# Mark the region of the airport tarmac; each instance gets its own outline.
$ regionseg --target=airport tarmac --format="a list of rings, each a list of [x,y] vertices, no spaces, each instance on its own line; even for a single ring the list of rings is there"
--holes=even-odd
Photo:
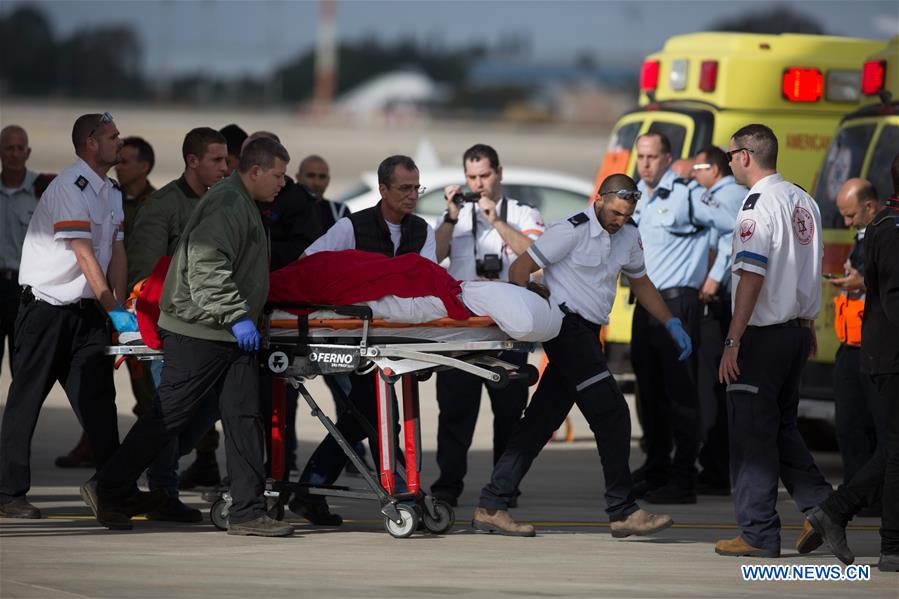
[[[521,505],[512,515],[539,527],[537,538],[511,538],[474,532],[469,523],[481,486],[488,480],[491,463],[491,425],[488,402],[484,400],[471,454],[466,488],[456,512],[457,523],[449,533],[440,536],[418,533],[407,539],[395,539],[386,532],[374,501],[331,500],[332,509],[345,517],[344,526],[333,529],[315,527],[287,512],[297,531],[292,538],[231,537],[209,524],[184,525],[137,520],[131,532],[113,532],[99,526],[79,497],[78,487],[92,471],[56,469],[52,460],[74,446],[80,430],[61,389],[55,386],[45,405],[32,443],[33,488],[28,496],[47,516],[40,520],[0,520],[0,598],[141,597],[412,597],[715,597],[755,595],[786,597],[896,597],[899,577],[876,571],[879,519],[861,518],[853,522],[848,537],[861,565],[871,565],[870,581],[812,581],[745,582],[740,565],[763,564],[834,566],[840,563],[823,549],[801,557],[792,548],[803,519],[782,488],[778,507],[783,519],[783,556],[779,560],[717,557],[712,547],[716,539],[737,536],[730,497],[701,497],[697,505],[652,507],[675,517],[676,526],[650,538],[612,539],[603,509],[600,463],[590,431],[579,413],[572,413],[573,443],[550,442],[523,483]],[[433,378],[421,386],[423,481],[435,480],[436,405]],[[300,466],[323,435],[323,427],[301,408],[296,426],[301,439]],[[133,399],[124,368],[116,373],[121,436],[131,427]],[[816,454],[819,463],[831,482],[840,478],[837,454]],[[308,387],[326,412],[333,412],[333,403],[324,385],[316,379]],[[208,507],[198,492],[184,492],[185,501],[206,511]],[[4,405],[9,379],[5,364],[0,383]],[[632,443],[632,467],[641,464],[642,454]],[[340,483],[359,486],[361,478],[344,476]]]

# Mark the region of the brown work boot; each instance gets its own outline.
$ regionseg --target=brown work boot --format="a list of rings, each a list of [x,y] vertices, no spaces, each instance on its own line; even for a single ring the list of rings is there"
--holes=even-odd
[[[718,555],[727,556],[737,556],[775,558],[780,556],[780,549],[763,549],[752,546],[745,541],[741,535],[733,539],[720,540],[715,543],[715,551]]]
[[[650,535],[672,526],[673,522],[672,518],[667,515],[656,515],[642,509],[638,509],[623,520],[615,521],[610,523],[611,535],[616,538],[624,538],[633,535],[643,536]]]
[[[75,447],[66,455],[60,456],[55,459],[55,466],[62,468],[91,468],[95,467],[92,451],[88,440],[86,434],[82,433],[81,437]]]
[[[823,543],[823,539],[808,520],[805,520],[799,536],[794,546],[800,554],[806,554],[820,547]]]
[[[511,536],[534,537],[536,533],[534,526],[527,524],[521,524],[516,522],[509,514],[507,510],[496,510],[479,507],[475,511],[472,522],[472,527],[477,530],[504,535]]]

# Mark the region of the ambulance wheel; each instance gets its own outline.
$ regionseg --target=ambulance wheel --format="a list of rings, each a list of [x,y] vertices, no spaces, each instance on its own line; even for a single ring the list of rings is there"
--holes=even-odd
[[[413,534],[418,527],[418,516],[413,507],[405,505],[400,505],[396,507],[400,515],[401,523],[398,523],[389,518],[385,518],[385,527],[389,534],[396,538],[407,538]]]
[[[213,503],[210,509],[210,519],[212,523],[217,529],[225,531],[229,528],[229,507],[225,499],[220,499]]]
[[[432,518],[425,508],[424,512],[423,521],[428,531],[435,534],[441,534],[445,533],[451,529],[455,522],[455,515],[451,506],[446,502],[442,500],[435,500],[435,509],[437,514],[437,518]]]
[[[540,377],[540,373],[537,367],[531,364],[527,364],[520,370],[527,376],[524,380],[526,386],[532,386],[538,383]]]
[[[489,370],[499,375],[499,380],[495,381],[487,381],[486,383],[490,388],[500,389],[504,388],[508,385],[509,379],[509,375],[507,371],[503,368],[499,367],[489,368]]]

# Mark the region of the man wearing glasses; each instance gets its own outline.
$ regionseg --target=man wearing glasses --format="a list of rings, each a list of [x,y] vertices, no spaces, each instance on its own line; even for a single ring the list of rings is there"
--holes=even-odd
[[[671,332],[673,349],[682,360],[691,354],[691,341],[678,319],[673,316],[646,273],[642,241],[630,218],[641,195],[630,177],[618,173],[603,180],[593,206],[552,224],[509,268],[509,282],[525,286],[531,274],[542,267],[546,285],[565,316],[558,337],[542,344],[549,360],[534,396],[494,469],[489,483],[483,489],[471,526],[480,531],[512,536],[535,536],[534,526],[515,522],[507,510],[533,461],[576,403],[594,434],[601,459],[605,486],[606,509],[613,537],[651,534],[671,526],[672,518],[641,510],[634,499],[629,465],[631,426],[628,405],[607,365],[599,340],[601,326],[607,324],[615,296],[619,273],[625,274],[638,301]]]
[[[447,209],[436,232],[438,260],[450,259],[448,270],[452,277],[463,282],[482,279],[508,281],[508,267],[543,233],[544,225],[538,210],[505,196],[502,184],[503,170],[496,151],[488,145],[476,144],[464,152],[462,160],[466,182],[472,193],[467,202],[458,197],[462,190],[459,185],[450,185],[444,191]],[[476,425],[484,381],[475,375],[452,369],[437,374],[437,399],[439,407],[437,458],[440,475],[430,488],[434,496],[456,506],[463,489],[463,480],[467,471],[467,455]],[[522,381],[514,381],[502,389],[487,388],[493,413],[493,463],[499,459],[527,403],[529,389]],[[504,352],[499,358],[522,367],[527,362],[527,354],[522,352]]]
[[[29,503],[31,438],[43,403],[53,383],[60,382],[93,448],[98,468],[106,461],[119,446],[112,359],[103,353],[110,340],[109,320],[120,333],[137,331],[135,315],[125,311],[121,304],[127,297],[121,188],[105,175],[121,158],[122,140],[110,114],[86,114],[74,121],[72,140],[78,159],[50,184],[34,212],[24,241],[19,282],[23,288],[16,329],[19,333],[12,359],[16,375],[11,385],[0,431],[0,517],[41,518],[40,510]],[[147,510],[146,497],[135,490],[126,499],[128,512],[136,514]]]
[[[718,236],[718,240],[710,239],[711,245],[716,251],[716,256],[724,254],[728,259],[726,263],[716,259],[713,268],[708,274],[699,294],[702,303],[701,332],[702,340],[698,354],[699,363],[697,383],[703,415],[710,415],[699,457],[702,469],[697,478],[697,494],[730,496],[729,456],[727,426],[726,395],[724,386],[718,383],[717,376],[724,340],[731,321],[729,259],[732,250],[732,236]],[[735,221],[747,192],[746,188],[735,181],[725,152],[717,146],[708,146],[696,154],[691,168],[693,180],[700,186],[693,191],[693,201],[725,210],[731,222]]]
[[[378,168],[379,191],[382,198],[377,205],[341,218],[321,237],[306,249],[304,256],[323,251],[337,251],[353,249],[378,253],[393,257],[408,253],[417,253],[436,263],[435,231],[425,220],[413,213],[419,197],[425,190],[420,184],[418,167],[409,156],[395,155],[384,159]],[[348,462],[347,458],[333,437],[328,435],[321,443],[310,458],[300,477],[300,482],[318,485],[333,485]],[[349,376],[352,387],[347,399],[369,423],[377,423],[375,382],[373,374],[359,375],[353,374]],[[295,498],[289,505],[290,509],[315,524],[336,526],[343,522],[339,515],[331,513],[324,498],[311,497],[307,499]],[[367,432],[348,409],[338,415],[336,426],[351,445],[367,437]],[[369,440],[375,464],[379,461],[377,437]]]
[[[829,496],[831,488],[818,469],[799,432],[797,422],[800,376],[809,355],[815,352],[816,343],[813,322],[820,309],[820,283],[823,254],[820,213],[815,201],[801,188],[787,181],[776,171],[778,144],[773,131],[762,124],[744,126],[732,136],[727,154],[737,182],[750,188],[737,219],[733,245],[732,285],[733,315],[719,367],[719,380],[727,385],[728,420],[732,425],[730,432],[730,457],[735,513],[741,533],[737,538],[717,541],[716,553],[729,556],[780,557],[780,522],[776,507],[780,479],[801,511],[807,513]],[[807,525],[796,545],[801,554],[812,550],[823,542]]]
[[[645,250],[647,273],[672,313],[682,321],[694,344],[698,345],[701,308],[699,292],[707,276],[711,232],[715,231],[719,237],[727,238],[732,234],[733,218],[721,208],[693,200],[687,182],[677,177],[670,167],[672,160],[670,141],[661,133],[652,132],[641,135],[636,141],[637,167],[641,180],[637,187],[643,194],[632,217],[639,227]],[[678,360],[666,325],[638,304],[635,309],[632,328],[632,362],[638,385],[647,455],[646,464],[635,475],[638,480],[634,493],[652,503],[696,503],[696,461],[701,440],[699,404],[696,385],[697,363],[695,356],[687,362]],[[711,272],[725,272],[729,255],[719,253]]]

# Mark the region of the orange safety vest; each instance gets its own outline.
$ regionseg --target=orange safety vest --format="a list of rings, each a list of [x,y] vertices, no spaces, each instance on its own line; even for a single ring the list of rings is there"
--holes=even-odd
[[[862,324],[865,302],[864,295],[858,298],[853,298],[844,292],[834,298],[835,310],[834,325],[835,331],[841,343],[851,346],[860,347],[862,338]]]

